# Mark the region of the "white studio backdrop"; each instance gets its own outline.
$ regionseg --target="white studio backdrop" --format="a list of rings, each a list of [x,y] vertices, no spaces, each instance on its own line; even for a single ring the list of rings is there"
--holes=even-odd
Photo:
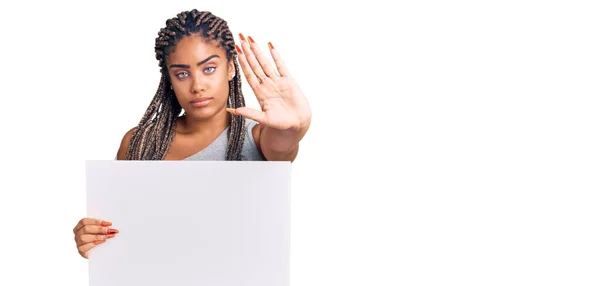
[[[160,74],[153,50],[156,35],[167,19],[186,9],[208,10],[227,20],[233,32],[251,36],[266,49],[268,40],[279,50],[309,99],[314,113],[313,124],[302,145],[298,160],[293,163],[291,261],[291,286],[322,285],[596,285],[600,284],[599,179],[600,25],[599,10],[595,1],[422,1],[390,2],[376,1],[336,4],[332,2],[237,1],[101,2],[18,2],[0,9],[2,25],[2,129],[3,171],[0,191],[0,285],[87,285],[87,261],[78,256],[71,229],[85,213],[85,160],[113,159],[123,134],[138,122],[156,90]],[[258,107],[249,85],[242,86],[249,106]]]

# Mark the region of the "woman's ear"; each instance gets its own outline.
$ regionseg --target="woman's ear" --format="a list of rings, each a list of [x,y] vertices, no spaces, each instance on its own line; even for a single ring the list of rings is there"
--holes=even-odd
[[[234,79],[235,75],[235,66],[234,61],[233,59],[229,61],[228,66],[228,77],[230,81]]]

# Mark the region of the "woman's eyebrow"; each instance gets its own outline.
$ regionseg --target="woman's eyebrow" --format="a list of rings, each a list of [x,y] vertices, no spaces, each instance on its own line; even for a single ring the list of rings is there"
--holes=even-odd
[[[212,55],[203,60],[196,64],[199,66],[205,63],[211,59],[217,57],[215,58],[219,58],[219,56],[215,54],[213,55]],[[169,66],[171,67],[169,68],[190,68],[190,66],[189,65],[179,64],[173,64]]]

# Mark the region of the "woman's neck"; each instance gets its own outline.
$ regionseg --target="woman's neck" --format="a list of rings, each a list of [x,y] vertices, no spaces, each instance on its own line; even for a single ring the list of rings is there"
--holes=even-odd
[[[220,133],[228,127],[230,122],[230,113],[224,109],[211,117],[204,119],[196,119],[191,116],[186,114],[178,119],[179,128],[177,128],[177,132],[182,134],[195,135],[200,135],[209,134]]]

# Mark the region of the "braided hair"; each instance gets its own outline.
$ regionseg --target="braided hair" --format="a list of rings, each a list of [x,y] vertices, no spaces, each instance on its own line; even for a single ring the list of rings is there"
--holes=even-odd
[[[161,28],[155,41],[155,48],[156,58],[159,62],[161,77],[157,91],[148,108],[133,132],[126,154],[126,160],[162,160],[170,148],[175,134],[175,122],[181,113],[182,109],[176,98],[174,91],[170,88],[168,72],[166,61],[168,55],[174,50],[176,45],[181,38],[194,34],[200,35],[208,40],[216,40],[225,49],[228,60],[235,60],[237,56],[234,38],[225,21],[209,12],[194,10],[181,12],[177,16],[166,21],[166,27]],[[241,152],[245,136],[245,119],[241,116],[231,114],[231,121],[229,127],[227,155],[225,160],[241,160]],[[241,80],[238,62],[235,61],[235,76],[229,83],[228,107],[236,108],[246,106],[241,87]]]

